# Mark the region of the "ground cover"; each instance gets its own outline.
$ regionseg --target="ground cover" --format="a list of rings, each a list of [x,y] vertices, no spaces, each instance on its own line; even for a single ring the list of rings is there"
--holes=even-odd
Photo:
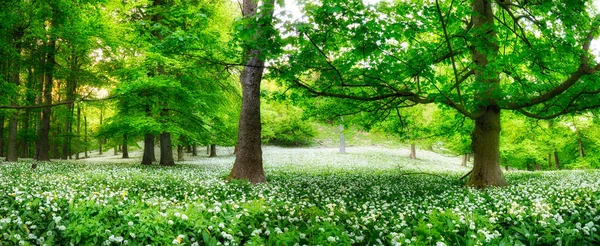
[[[190,158],[174,167],[141,167],[136,159],[123,163],[102,162],[93,158],[86,161],[57,161],[39,164],[36,170],[30,170],[28,161],[0,165],[0,245],[116,245],[120,244],[139,245],[217,245],[427,245],[596,245],[600,243],[600,171],[509,172],[506,176],[512,186],[500,189],[476,190],[462,187],[458,178],[469,170],[459,166],[461,160],[421,151],[419,160],[406,159],[407,151],[373,147],[349,148],[346,155],[337,154],[335,148],[285,148],[267,147],[264,151],[268,183],[255,186],[240,181],[224,182],[233,162],[231,155],[214,158]]]

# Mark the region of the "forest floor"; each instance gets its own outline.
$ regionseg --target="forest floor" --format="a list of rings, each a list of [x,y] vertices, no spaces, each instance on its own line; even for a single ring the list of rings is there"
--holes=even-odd
[[[256,185],[238,181],[230,182],[224,181],[233,163],[232,148],[218,148],[218,157],[208,158],[204,149],[195,158],[186,153],[185,160],[173,167],[139,166],[141,151],[132,151],[130,159],[122,159],[111,150],[100,156],[91,152],[89,159],[41,163],[36,170],[29,169],[30,161],[0,164],[0,245],[69,245],[115,245],[119,244],[146,245],[365,245],[600,245],[600,171],[507,172],[506,177],[511,186],[478,190],[464,187],[459,177],[470,169],[460,166],[460,158],[443,156],[418,149],[416,160],[409,159],[405,148],[363,147],[347,147],[347,154],[339,154],[337,148],[283,148],[266,146],[264,150],[264,165],[268,183]]]

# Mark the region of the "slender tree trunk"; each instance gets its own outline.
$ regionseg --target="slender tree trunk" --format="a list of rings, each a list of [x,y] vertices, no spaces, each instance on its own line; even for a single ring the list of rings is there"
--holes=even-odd
[[[551,152],[548,156],[548,169],[552,169],[552,154]]]
[[[87,126],[87,118],[88,117],[84,116],[84,158],[88,158],[88,143]]]
[[[582,143],[582,139],[580,137],[578,140],[579,153],[581,158],[584,158],[585,157],[584,148]]]
[[[196,156],[198,155],[197,150],[197,146],[195,143],[192,147],[192,156]]]
[[[114,155],[118,155],[118,144],[115,144],[114,151]]]
[[[554,155],[555,167],[558,171],[559,170],[561,169],[559,157],[557,151],[554,151],[553,155]]]
[[[184,161],[183,154],[184,151],[183,150],[184,147],[182,145],[178,145],[177,147],[177,151],[178,161]]]
[[[343,124],[341,124],[339,125],[340,139],[340,144],[339,153],[341,154],[345,154],[346,152],[346,146],[345,141],[344,128]]]
[[[467,162],[471,162],[472,160],[471,161],[472,154],[468,153],[470,154],[467,154]]]
[[[207,145],[206,148],[206,154],[209,155],[210,155],[210,145]]]
[[[410,151],[409,158],[414,159],[416,159],[416,147],[414,143],[411,143],[410,146]]]
[[[42,111],[42,117],[40,125],[40,130],[36,148],[37,152],[35,159],[39,161],[50,161],[49,150],[49,143],[50,121],[51,114],[52,112],[51,107],[45,107]],[[48,43],[48,51],[46,59],[45,77],[44,100],[44,104],[52,104],[52,98],[53,76],[55,60],[56,41],[54,37],[51,37]]]
[[[216,144],[212,144],[210,146],[211,148],[211,152],[209,157],[217,157],[217,148]]]
[[[463,154],[462,159],[462,161],[461,166],[466,167],[467,165],[468,154]]]
[[[77,116],[76,131],[76,135],[75,139],[78,147],[80,142],[81,130],[81,109],[79,106],[77,109]],[[81,148],[76,148],[76,159],[80,159],[80,153],[79,155],[80,149]],[[72,137],[71,139],[68,141],[72,141]],[[70,147],[70,142],[69,145]],[[69,155],[71,154],[70,152]]]
[[[25,133],[27,137],[22,138],[20,141],[20,149],[19,153],[21,158],[28,158],[29,156],[29,142],[28,137],[29,133],[30,111],[26,110],[24,115],[23,118],[21,129],[21,131]]]
[[[5,118],[6,117],[2,116],[0,118],[0,156],[4,156],[4,127]]]
[[[128,146],[127,143],[128,139],[126,134],[123,135],[122,150],[122,158],[129,158],[128,150]]]
[[[192,146],[191,145],[187,145],[186,148],[186,152],[188,153],[192,153]]]
[[[150,134],[145,134],[144,141],[144,149],[143,156],[141,164],[146,165],[151,165],[155,159],[154,146],[154,135]]]
[[[173,153],[171,139],[170,133],[166,132],[163,132],[160,136],[160,151],[161,149],[160,163],[158,164],[165,166],[171,166],[175,164],[173,157]]]
[[[104,139],[101,137],[99,137],[98,143],[99,147],[98,149],[99,155],[102,155],[103,153],[103,143]],[[103,121],[103,109],[101,109],[100,112],[100,122],[99,120],[100,127],[102,127]]]
[[[17,111],[11,115],[9,122],[8,129],[8,144],[6,161],[11,162],[18,162],[18,142],[17,138],[18,126],[18,122],[19,112]],[[19,69],[20,67],[17,60],[14,70],[15,69],[14,73],[12,77],[12,82],[15,86],[19,86],[20,82],[20,78]],[[12,105],[16,105],[16,99],[11,102]]]

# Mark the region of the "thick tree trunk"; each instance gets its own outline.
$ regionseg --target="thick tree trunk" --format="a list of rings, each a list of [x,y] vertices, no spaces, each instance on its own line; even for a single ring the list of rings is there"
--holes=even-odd
[[[36,148],[36,160],[41,161],[50,161],[49,150],[50,148],[49,143],[50,121],[51,114],[52,112],[51,107],[44,107],[42,111],[42,117],[40,125],[40,130]],[[52,104],[52,98],[53,76],[55,60],[56,41],[54,37],[51,37],[48,43],[48,51],[47,55],[45,73],[44,100],[44,104]]]
[[[409,158],[414,159],[416,159],[416,147],[414,143],[411,143],[410,146],[410,151]]]
[[[245,51],[246,65],[240,76],[240,80],[242,87],[242,106],[239,123],[238,134],[238,150],[234,164],[228,179],[240,179],[247,180],[252,183],[259,183],[266,182],[262,161],[261,134],[260,101],[260,86],[264,69],[264,61],[260,59],[261,51],[257,49],[249,49]],[[243,16],[246,18],[257,18],[258,1],[252,0],[244,0],[243,5]],[[274,9],[274,0],[267,0],[262,3],[263,8],[260,14],[267,17],[272,17]],[[265,37],[266,33],[261,29],[262,25],[258,25],[255,38]],[[265,25],[270,25],[270,23],[265,23]]]
[[[211,150],[210,157],[217,157],[217,149],[216,144],[212,144],[211,146]]]
[[[584,150],[582,142],[582,140],[580,137],[578,140],[579,154],[581,158],[584,158],[585,156]]]
[[[488,0],[474,0],[472,3],[472,15],[473,31],[480,34],[475,36],[473,42],[478,44],[484,48],[480,49],[472,49],[472,60],[475,64],[474,72],[476,82],[484,84],[475,94],[478,109],[482,115],[475,119],[475,125],[472,134],[472,148],[474,156],[473,170],[467,185],[480,188],[484,188],[490,186],[504,186],[509,185],[505,179],[500,166],[499,159],[500,117],[500,109],[497,105],[494,96],[501,89],[499,85],[499,74],[489,67],[491,62],[498,53],[498,47],[496,39],[496,34],[493,28],[494,24],[494,19],[492,7],[492,3]]]
[[[558,171],[559,170],[561,169],[559,157],[557,151],[554,151],[553,154],[554,155],[555,167]]]
[[[154,135],[150,134],[146,134],[144,138],[144,147],[143,156],[141,164],[146,165],[151,165],[155,159],[155,155],[154,150],[155,146],[154,145]]]
[[[500,127],[500,110],[497,108],[490,108],[483,115],[475,120],[475,128],[472,134],[472,147],[474,155],[473,171],[467,184],[469,186],[484,188],[490,186],[504,186],[508,185],[507,181],[505,180],[499,164],[499,149]]]
[[[197,146],[195,143],[192,147],[192,156],[196,156],[198,155],[197,150]]]
[[[462,159],[462,161],[461,166],[466,167],[467,165],[468,154],[463,154]]]
[[[5,117],[3,116],[1,117],[0,118],[0,156],[4,156],[4,128]]]
[[[160,163],[158,164],[165,166],[171,166],[175,164],[173,156],[173,152],[172,148],[171,137],[170,133],[166,132],[163,132],[160,136]]]
[[[181,145],[178,145],[177,148],[177,154],[178,158],[177,161],[184,161],[183,155],[184,149],[185,148]]]
[[[128,144],[127,146],[128,139],[126,134],[123,135],[122,150],[122,158],[129,158],[128,149]]]

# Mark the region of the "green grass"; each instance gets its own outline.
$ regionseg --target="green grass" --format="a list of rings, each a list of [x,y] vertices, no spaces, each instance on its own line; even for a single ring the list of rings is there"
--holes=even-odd
[[[114,245],[126,243],[130,245],[217,245],[295,245],[559,245],[599,245],[600,201],[600,171],[510,172],[506,177],[512,185],[501,189],[476,190],[462,187],[457,177],[469,170],[459,166],[460,160],[422,152],[422,160],[408,160],[404,151],[371,147],[350,149],[347,155],[336,154],[336,149],[289,149],[266,147],[265,152],[265,168],[269,183],[255,186],[239,181],[226,183],[223,178],[231,168],[232,156],[191,159],[174,167],[145,167],[129,163],[113,164],[89,162],[61,162],[43,163],[32,172],[28,162],[0,165],[0,245],[69,245]],[[442,176],[407,174],[413,172],[435,173]]]

